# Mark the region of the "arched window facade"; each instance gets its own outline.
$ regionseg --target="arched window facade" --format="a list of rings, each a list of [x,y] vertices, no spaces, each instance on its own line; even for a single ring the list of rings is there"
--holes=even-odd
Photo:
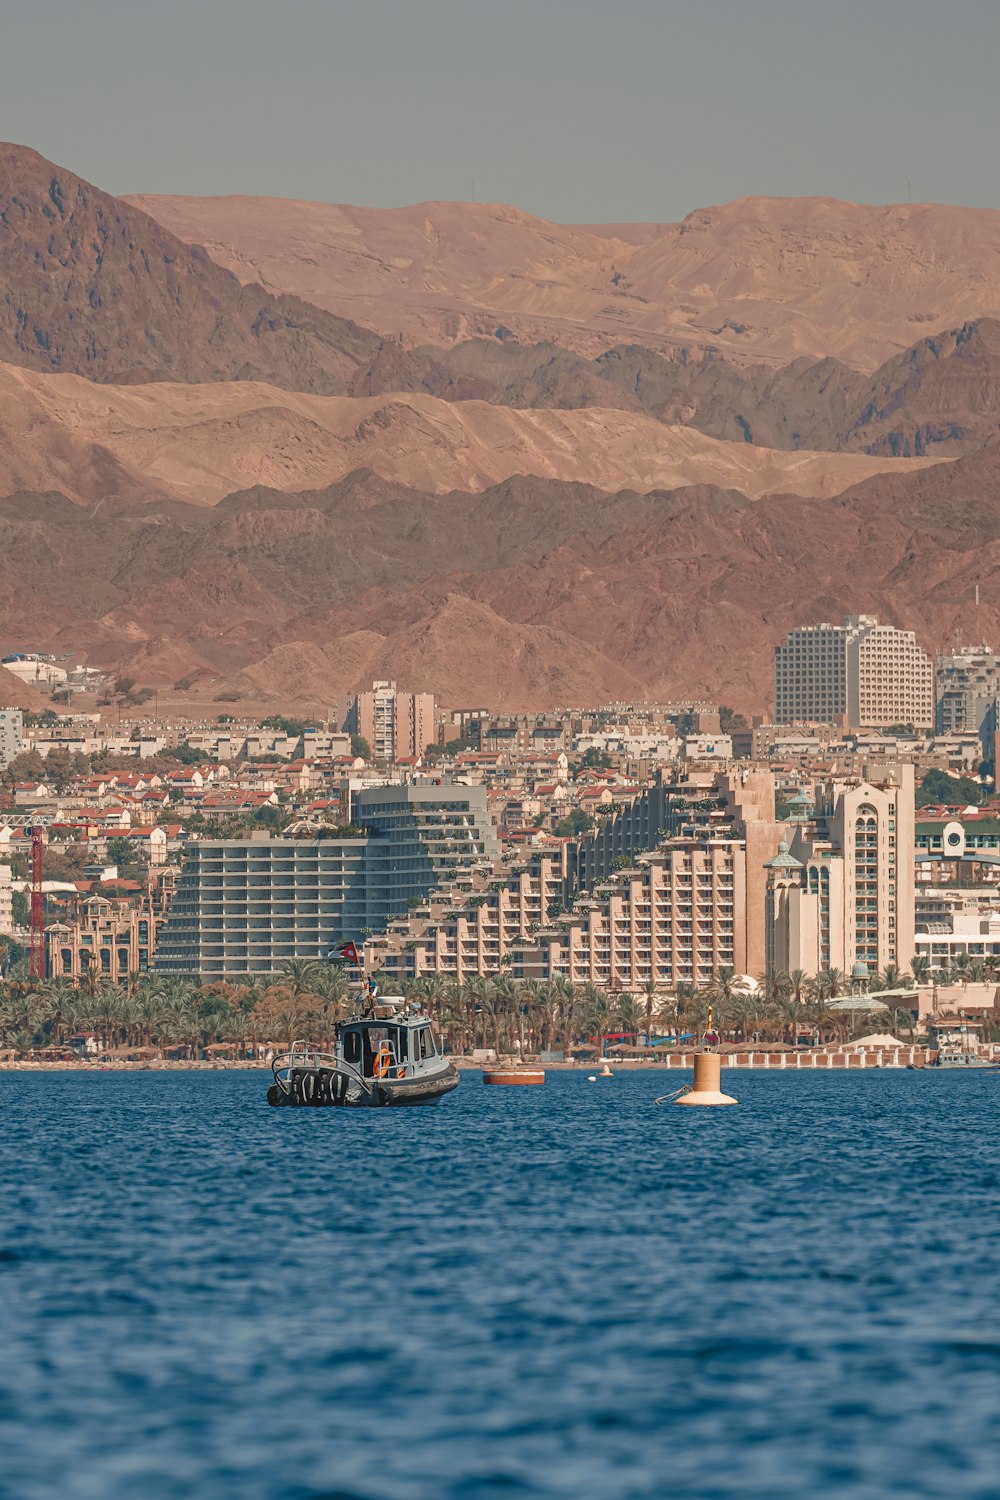
[[[878,879],[879,855],[878,812],[873,805],[864,802],[857,808],[854,823],[855,864],[855,960],[862,960],[871,968],[877,967],[879,955]]]

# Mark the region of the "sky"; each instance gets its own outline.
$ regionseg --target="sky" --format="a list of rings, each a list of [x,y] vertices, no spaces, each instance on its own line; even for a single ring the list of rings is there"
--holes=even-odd
[[[827,195],[864,202],[927,201],[1000,208],[999,91],[1000,5],[994,0],[561,0],[121,0],[0,0],[0,138],[27,144],[112,193],[257,194],[386,207],[436,198],[504,202],[559,222],[674,221],[694,209],[749,195]]]

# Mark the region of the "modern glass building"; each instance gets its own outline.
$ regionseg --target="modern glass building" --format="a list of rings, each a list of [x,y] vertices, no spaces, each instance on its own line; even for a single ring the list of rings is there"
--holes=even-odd
[[[370,789],[356,796],[354,819],[365,835],[352,838],[252,838],[246,841],[195,841],[187,851],[168,918],[157,944],[155,971],[217,979],[279,972],[288,959],[322,960],[342,942],[385,929],[388,922],[461,869],[495,861],[499,848],[482,787],[418,784]]]

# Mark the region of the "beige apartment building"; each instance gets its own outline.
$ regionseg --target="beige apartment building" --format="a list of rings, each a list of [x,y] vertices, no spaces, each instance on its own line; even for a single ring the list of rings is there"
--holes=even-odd
[[[534,851],[520,868],[503,874],[465,873],[450,885],[434,890],[423,905],[389,924],[386,934],[371,937],[365,945],[365,964],[395,978],[419,978],[437,974],[460,980],[509,970],[511,951],[517,943],[538,932],[562,906],[566,891],[568,860],[565,844],[548,852]]]
[[[800,722],[844,723],[851,728],[885,728],[908,723],[916,729],[933,729],[935,720],[934,670],[931,660],[916,642],[915,633],[880,624],[873,616],[847,615],[840,626],[826,623],[790,630],[784,644],[775,648],[775,720],[780,724]]]
[[[914,953],[913,768],[881,766],[876,775],[823,781],[800,799],[800,811],[792,821],[775,820],[773,775],[763,767],[697,775],[671,788],[658,814],[670,827],[659,847],[589,882],[595,862],[563,847],[533,852],[522,867],[504,874],[465,876],[365,945],[369,963],[399,977],[442,975],[458,979],[506,972],[513,980],[561,978],[639,993],[650,981],[669,988],[681,982],[708,985],[726,968],[753,975],[800,968],[811,976],[833,967],[850,974],[859,963],[871,974],[893,963],[905,969]]]
[[[147,907],[138,910],[96,895],[83,903],[79,919],[73,922],[57,922],[47,927],[45,933],[47,974],[53,978],[69,978],[79,982],[93,965],[102,978],[113,983],[123,983],[134,975],[144,973],[152,966],[157,934],[165,919],[164,915]]]
[[[403,757],[419,757],[435,738],[435,707],[433,695],[400,692],[395,681],[375,681],[370,690],[343,701],[338,707],[338,719],[344,729],[365,739],[376,758],[391,763]]]
[[[624,872],[596,888],[592,896],[578,899],[572,914],[559,919],[534,949],[530,946],[514,954],[512,977],[551,979],[562,976],[576,983],[591,982],[602,987],[638,991],[652,980],[667,987],[683,981],[707,986],[723,967],[747,971],[746,882],[745,844],[739,839],[715,837],[706,840],[676,839],[666,851],[641,857],[636,869]]]
[[[893,964],[905,971],[915,953],[914,882],[915,823],[913,766],[885,766],[877,778],[831,781],[816,787],[814,815],[790,824],[787,840],[767,868],[767,967],[769,971],[801,969],[811,976],[832,967],[850,976],[860,964],[871,974]]]

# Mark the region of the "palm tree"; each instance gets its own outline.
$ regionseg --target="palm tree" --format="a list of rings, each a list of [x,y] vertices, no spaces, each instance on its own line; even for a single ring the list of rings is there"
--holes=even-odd
[[[678,1022],[678,1002],[676,993],[668,993],[660,995],[657,1001],[653,1020],[658,1027],[665,1026],[676,1042],[679,1027]]]
[[[541,983],[531,979],[522,981],[514,986],[520,1015],[519,1024],[523,1050],[523,1029],[527,1028],[529,1047],[528,1052],[543,1050],[548,1046],[547,1034],[552,1012],[545,989]],[[513,983],[503,974],[498,980],[498,984]]]
[[[914,1012],[905,1006],[894,1007],[890,1012],[889,1021],[892,1032],[897,1035],[901,1030],[905,1030],[910,1042],[914,1041],[915,1029]]]
[[[612,1006],[611,1023],[624,1034],[631,1034],[631,1045],[637,1045],[639,1035],[645,1023],[645,1009],[633,996],[625,995],[617,999]]]
[[[817,1042],[820,1046],[824,1040],[824,1033],[828,1035],[835,1028],[837,1013],[830,1009],[826,992],[826,986],[818,985],[805,1010],[805,1018],[812,1029]]]
[[[713,1004],[715,1029],[721,1034],[724,1028],[731,1024],[735,1000],[739,992],[736,988],[736,972],[731,966],[721,966],[712,984],[710,992]]]
[[[447,1049],[453,1052],[464,1053],[470,1050],[468,1043],[470,1039],[474,1042],[474,1031],[470,1022],[470,1010],[465,997],[455,982],[449,982],[440,1005],[439,1017]]]
[[[591,1034],[591,1040],[595,1050],[595,1057],[600,1058],[603,1052],[604,1036],[612,1011],[607,994],[596,985],[589,982],[582,986],[581,1000],[582,1004],[581,1023],[585,1034]]]
[[[916,985],[923,986],[929,983],[932,967],[930,956],[919,954],[911,959],[910,972]]]
[[[274,1020],[281,1034],[286,1041],[287,1049],[290,1050],[300,1028],[302,1017],[299,1008],[290,1000],[274,1013]]]
[[[644,1000],[644,1028],[648,1044],[652,1027],[653,1019],[657,1011],[661,990],[658,981],[652,978],[644,982],[642,989]]]
[[[229,1010],[228,1015],[222,1018],[218,1031],[219,1040],[236,1044],[237,1055],[245,1055],[245,1049],[248,1036],[249,1024],[249,1017],[242,1009],[234,1007]]]
[[[895,990],[903,987],[904,977],[902,970],[895,963],[888,963],[877,980],[878,987],[884,990]]]
[[[758,1006],[756,998],[751,994],[736,991],[732,996],[726,1007],[726,1019],[730,1031],[736,1033],[736,1039],[746,1043],[750,1031],[756,1028],[758,1016]]]
[[[576,1016],[581,997],[577,986],[566,977],[560,976],[553,980],[548,987],[549,993],[558,1018],[555,1024],[561,1037],[564,1053],[571,1054],[577,1039]]]
[[[487,1028],[488,1024],[493,1033],[493,1049],[499,1057],[502,1050],[500,1031],[500,1020],[502,1013],[502,1007],[495,1004],[491,982],[481,976],[473,975],[464,980],[462,986],[473,1027],[474,1047],[478,1031],[477,1017],[481,1017],[483,1046],[486,1046]]]
[[[697,1027],[698,995],[698,988],[690,981],[679,981],[675,988],[675,1001],[677,1032],[677,1045],[681,1044],[681,1033],[684,1028]]]
[[[285,961],[282,967],[282,976],[284,984],[295,1002],[299,1002],[305,995],[315,993],[323,967],[316,961],[298,958],[294,958]]]
[[[826,995],[830,999],[835,999],[843,993],[845,987],[846,979],[844,972],[835,967],[830,967],[824,973],[823,978],[825,982]]]
[[[798,968],[788,972],[788,984],[789,992],[797,1004],[801,1007],[803,1000],[803,991],[808,981],[808,976],[804,970]]]
[[[792,993],[777,994],[771,1002],[771,1009],[780,1026],[780,1036],[782,1041],[788,1041],[792,1046],[797,1043],[799,1026],[803,1018],[803,1003]]]
[[[428,1014],[432,1019],[436,1019],[449,991],[449,983],[442,974],[428,974],[413,981],[410,987],[410,993],[421,999]]]

